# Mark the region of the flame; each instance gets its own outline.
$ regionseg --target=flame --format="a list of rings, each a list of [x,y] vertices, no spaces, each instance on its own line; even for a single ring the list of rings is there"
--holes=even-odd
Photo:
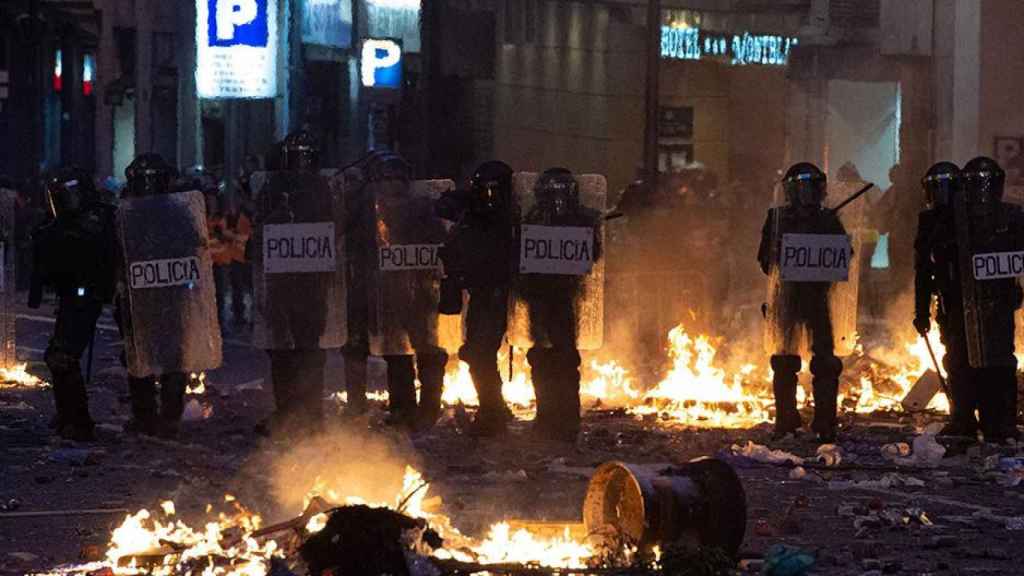
[[[7,368],[0,368],[0,389],[9,388],[17,388],[21,387],[28,388],[45,388],[50,387],[48,383],[33,375],[27,372],[27,363],[20,363]]]
[[[503,380],[502,392],[506,402],[523,411],[528,411],[535,404],[535,394],[528,364],[522,354],[513,356],[511,379],[508,374],[509,364],[507,350],[503,349],[499,352],[496,361]],[[444,389],[442,400],[446,405],[455,405],[460,403],[466,406],[479,406],[479,401],[467,363],[459,361],[456,370],[447,372],[444,379]]]
[[[585,543],[574,541],[566,528],[564,535],[556,538],[542,538],[524,529],[513,531],[508,523],[502,522],[491,526],[486,538],[472,549],[483,563],[528,562],[554,568],[580,568],[586,566],[586,561],[595,554],[593,548]]]
[[[925,372],[936,369],[924,338],[919,336],[916,340],[902,344],[902,349],[892,350],[880,350],[871,354],[878,359],[871,371],[859,378],[859,389],[852,389],[841,395],[841,401],[846,403],[855,402],[856,411],[867,413],[884,410],[902,410],[901,402],[903,398],[913,387]],[[937,328],[933,327],[928,336],[941,374],[945,377],[946,373],[941,363],[946,351]],[[948,413],[950,408],[948,400],[944,394],[938,393],[931,401],[927,408],[942,413]]]
[[[205,385],[207,377],[206,372],[200,372],[198,373],[191,373],[187,389],[187,394],[192,395],[202,395],[206,393],[206,385]]]
[[[633,408],[633,413],[642,414],[658,413],[671,420],[690,425],[720,427],[738,427],[754,425],[769,419],[768,407],[772,404],[770,398],[755,395],[744,390],[744,386],[757,367],[751,364],[742,365],[730,379],[725,369],[715,363],[717,351],[710,338],[703,335],[691,337],[681,324],[669,332],[669,354],[672,364],[664,379],[644,395],[646,403]]]

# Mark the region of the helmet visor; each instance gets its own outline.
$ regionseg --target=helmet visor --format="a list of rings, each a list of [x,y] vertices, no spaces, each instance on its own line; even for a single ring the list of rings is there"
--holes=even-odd
[[[928,204],[932,206],[948,206],[953,202],[954,195],[960,184],[960,179],[956,174],[950,173],[940,173],[926,176],[923,181],[926,193]]]

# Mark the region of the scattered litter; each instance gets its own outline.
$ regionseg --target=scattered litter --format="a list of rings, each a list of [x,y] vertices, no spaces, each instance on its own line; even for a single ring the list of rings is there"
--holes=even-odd
[[[913,449],[911,455],[907,457],[897,457],[892,459],[897,465],[930,466],[936,466],[940,464],[946,452],[946,448],[936,441],[934,433],[930,433],[926,432],[916,437],[913,441]]]
[[[842,451],[840,447],[834,444],[822,444],[817,451],[817,460],[822,462],[827,467],[831,467],[838,466],[842,461]]]
[[[798,548],[775,544],[767,552],[762,571],[762,576],[804,576],[816,562],[816,557]]]
[[[925,482],[915,477],[899,474],[894,472],[885,474],[880,478],[875,480],[862,480],[858,481],[842,480],[833,480],[828,483],[828,487],[833,490],[845,490],[853,488],[878,489],[889,489],[895,487],[921,487],[925,486]]]
[[[792,480],[800,480],[806,477],[807,473],[805,469],[801,466],[797,466],[790,471],[789,478]]]
[[[994,455],[986,458],[984,465],[984,475],[986,478],[993,479],[1001,486],[1006,487],[1018,487],[1024,480],[1024,457],[1002,457],[998,455]]]
[[[202,405],[197,399],[193,398],[187,402],[182,416],[182,420],[188,422],[204,420],[210,418],[213,412],[213,408],[212,405]]]
[[[731,448],[733,455],[743,457],[758,462],[773,464],[791,463],[795,465],[804,465],[804,459],[788,452],[780,450],[773,450],[765,446],[748,441],[746,445],[742,447],[733,443]]]
[[[911,452],[910,446],[904,442],[888,444],[881,447],[881,455],[888,460],[895,460],[899,458],[905,458],[909,456]]]

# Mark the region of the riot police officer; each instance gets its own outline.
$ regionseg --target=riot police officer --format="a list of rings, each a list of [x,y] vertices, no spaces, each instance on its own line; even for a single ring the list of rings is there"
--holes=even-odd
[[[87,346],[92,345],[96,323],[104,305],[112,299],[116,243],[113,207],[100,202],[90,173],[70,167],[63,170],[49,182],[46,189],[52,220],[35,231],[33,281],[29,301],[30,308],[39,308],[44,285],[55,289],[58,300],[55,329],[45,354],[45,361],[51,372],[56,411],[54,422],[58,434],[66,438],[82,441],[93,440],[94,424],[89,412],[86,384],[81,371],[80,360]]]
[[[170,437],[176,436],[184,408],[184,398],[188,383],[188,373],[172,371],[162,374],[152,374],[141,377],[129,374],[128,380],[131,403],[132,419],[126,426],[126,431]],[[175,171],[159,154],[147,153],[139,156],[127,167],[125,173],[127,181],[126,198],[143,198],[172,193]],[[134,329],[126,293],[120,292],[117,297],[116,305],[119,327],[123,335],[131,334]],[[125,283],[127,271],[123,271],[118,279]],[[133,354],[131,348],[126,346],[125,354]],[[159,380],[159,404],[157,398],[157,384]],[[132,360],[125,358],[125,362],[130,364]]]
[[[440,277],[436,270],[414,266],[410,268],[384,266],[382,256],[370,268],[369,296],[371,351],[383,357],[387,364],[387,383],[389,394],[389,424],[422,430],[432,427],[440,416],[447,353],[438,343],[437,304]],[[399,250],[416,245],[438,246],[444,241],[444,224],[434,215],[433,202],[428,191],[418,186],[432,182],[412,181],[411,167],[399,155],[382,153],[368,166],[369,176],[368,190],[373,202],[374,240],[370,245],[376,257],[382,253],[377,251]],[[419,403],[416,398],[415,383],[417,377],[421,383]]]
[[[442,295],[448,293],[454,300],[444,313],[461,312],[463,288],[469,294],[464,343],[459,351],[459,357],[468,364],[480,404],[471,432],[479,436],[492,436],[504,433],[510,413],[502,395],[502,382],[497,365],[497,355],[507,330],[510,289],[515,259],[514,209],[512,197],[512,169],[501,161],[488,161],[478,167],[473,175],[468,192],[447,194],[437,202],[437,212],[440,217],[457,223],[451,231],[442,253],[446,276],[444,286],[451,286],[454,290],[442,289]]]
[[[537,407],[534,431],[540,436],[570,442],[576,440],[581,424],[579,388],[581,359],[577,343],[578,331],[578,304],[583,294],[583,277],[567,275],[523,274],[518,289],[528,308],[530,334],[533,345],[526,355],[532,371]],[[583,206],[580,201],[579,184],[571,172],[563,168],[550,168],[537,179],[534,191],[536,203],[523,219],[523,224],[568,227],[588,227],[594,230],[593,262],[601,257],[600,234],[601,214],[597,211]]]
[[[941,338],[946,350],[943,360],[949,386],[951,409],[950,421],[942,430],[941,435],[975,438],[978,431],[976,382],[969,362],[963,310],[963,298],[957,252],[953,202],[956,195],[961,193],[962,182],[961,171],[954,163],[940,162],[931,167],[922,180],[927,206],[919,215],[915,246],[915,315],[913,323],[918,333],[926,338],[931,329],[931,312],[933,295],[938,299],[937,316]]]
[[[989,279],[979,275],[974,263],[983,256],[1024,250],[1024,213],[1020,207],[1002,202],[1006,175],[996,161],[987,157],[978,157],[967,163],[963,170],[963,193],[956,204],[955,225],[957,232],[958,258],[963,296],[964,321],[969,361],[975,370],[980,428],[987,442],[999,442],[1020,437],[1017,428],[1017,395],[1015,345],[1015,311],[1020,308],[1024,295],[1017,278],[999,274]]]
[[[826,282],[781,282],[779,276],[779,255],[783,235],[796,233],[807,234],[846,235],[846,231],[836,214],[822,206],[827,190],[827,177],[814,164],[798,163],[789,169],[783,179],[786,205],[769,209],[763,228],[758,258],[762,271],[769,276],[773,284],[771,299],[765,310],[774,349],[771,361],[776,412],[775,437],[797,432],[803,426],[797,405],[798,374],[801,368],[800,343],[803,331],[809,333],[812,356],[810,365],[815,409],[812,429],[823,443],[835,441],[837,422],[837,400],[839,379],[843,366],[836,354],[829,298],[832,283]]]
[[[331,305],[335,273],[262,273],[262,261],[255,266],[261,271],[262,282],[257,282],[259,313],[256,331],[267,335],[263,344],[270,360],[275,412],[259,429],[265,433],[298,433],[319,431],[323,424],[324,371],[326,363],[325,336],[332,326]],[[264,189],[257,229],[258,243],[262,244],[268,226],[310,223],[334,223],[336,216],[334,199],[325,179],[318,174],[320,150],[312,136],[303,130],[288,135],[280,145],[281,171],[272,173]],[[262,259],[262,249],[257,249],[257,258]]]

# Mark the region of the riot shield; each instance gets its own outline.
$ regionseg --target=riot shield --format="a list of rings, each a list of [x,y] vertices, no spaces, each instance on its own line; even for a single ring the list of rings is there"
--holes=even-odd
[[[600,252],[605,242],[603,220],[607,199],[607,181],[603,175],[576,175],[582,209],[572,226],[542,226],[532,223],[535,203],[534,187],[539,177],[538,173],[515,173],[512,187],[523,216],[520,235],[519,274],[514,283],[513,301],[510,307],[509,338],[514,347],[525,349],[535,346],[551,346],[552,328],[561,318],[575,324],[576,345],[579,350],[597,350],[603,345],[604,329],[604,291],[606,260]]]
[[[1007,203],[972,203],[962,194],[956,194],[954,201],[958,264],[963,300],[964,323],[970,366],[977,368],[1005,365],[1013,360],[1014,344],[1007,324],[1016,311],[1019,287],[1016,279],[1024,274],[1024,255],[1021,234],[1021,207]]]
[[[132,376],[141,377],[177,372],[198,372],[219,367],[222,360],[222,344],[218,320],[214,278],[208,243],[204,198],[199,191],[185,192],[121,200],[117,218],[124,264],[127,309],[125,342],[128,370]]]
[[[830,340],[836,357],[851,355],[856,347],[857,312],[860,268],[858,257],[862,231],[863,206],[852,203],[836,214],[829,208],[805,212],[788,206],[777,206],[770,210],[768,220],[769,266],[765,310],[765,352],[774,355],[804,355],[816,348],[826,348]],[[826,205],[836,205],[863,186],[854,183],[839,182],[830,185]]]
[[[341,348],[347,340],[346,282],[344,245],[345,213],[339,188],[320,175],[294,172],[272,172],[263,186],[254,237],[258,249],[254,251],[253,274],[255,307],[254,346],[266,350],[300,350]]]
[[[16,190],[0,189],[0,368],[12,368],[16,363],[16,349],[15,326],[17,313],[16,304],[16,281],[15,208]]]
[[[375,355],[406,355],[421,352],[434,352],[441,348],[452,349],[453,344],[441,340],[441,327],[438,309],[442,268],[439,251],[446,237],[445,223],[434,214],[434,203],[443,192],[454,189],[454,182],[450,180],[424,180],[403,184],[392,182],[374,182],[367,185],[373,201],[376,226],[375,241],[369,248],[373,251],[367,260],[370,264],[368,288],[370,352]],[[449,326],[444,332],[451,338],[459,339],[461,329]]]

